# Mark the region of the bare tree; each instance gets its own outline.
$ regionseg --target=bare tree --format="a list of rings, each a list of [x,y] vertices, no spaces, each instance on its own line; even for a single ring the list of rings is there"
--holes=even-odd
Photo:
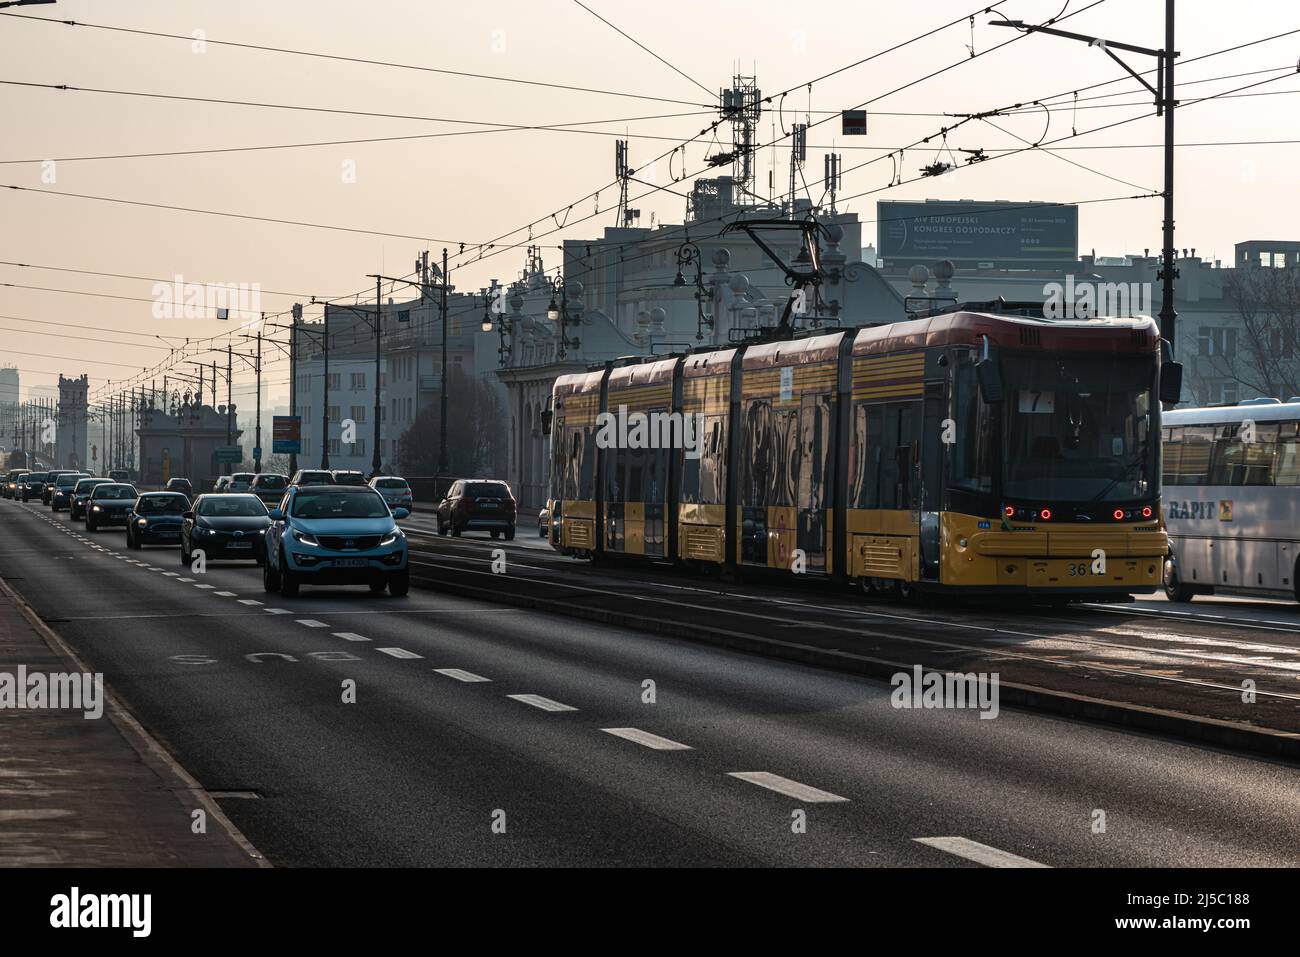
[[[1213,354],[1206,357],[1209,366],[1218,376],[1231,379],[1263,396],[1286,398],[1300,395],[1300,269],[1249,267],[1232,270],[1225,281],[1224,297],[1232,306],[1240,322],[1236,347],[1225,354]]]
[[[458,475],[492,475],[502,472],[505,446],[505,415],[498,395],[487,383],[454,368],[448,378],[448,455],[450,471]],[[401,439],[399,459],[403,475],[430,476],[438,473],[440,437],[439,403],[435,401],[424,408]]]

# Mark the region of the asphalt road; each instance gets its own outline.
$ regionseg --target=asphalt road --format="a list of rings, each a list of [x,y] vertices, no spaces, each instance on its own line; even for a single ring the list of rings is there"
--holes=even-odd
[[[134,713],[220,801],[237,826],[277,865],[629,865],[1074,866],[1285,866],[1300,862],[1294,823],[1300,810],[1300,772],[1288,765],[1009,709],[986,721],[973,710],[896,710],[883,683],[632,631],[418,590],[405,599],[372,596],[364,589],[307,589],[295,599],[264,595],[255,565],[210,565],[203,575],[182,568],[174,548],[129,552],[119,530],[91,534],[38,506],[0,501],[0,572],[106,679]],[[510,554],[543,554],[517,539]],[[355,703],[343,703],[347,682],[355,682]]]

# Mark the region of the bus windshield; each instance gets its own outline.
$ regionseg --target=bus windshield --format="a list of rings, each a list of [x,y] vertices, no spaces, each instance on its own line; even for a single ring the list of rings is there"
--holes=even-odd
[[[1020,357],[1002,365],[1007,388],[1003,491],[1007,498],[1049,502],[1106,502],[1139,499],[1155,494],[1157,447],[1152,437],[1151,418],[1156,366],[1152,357]]]

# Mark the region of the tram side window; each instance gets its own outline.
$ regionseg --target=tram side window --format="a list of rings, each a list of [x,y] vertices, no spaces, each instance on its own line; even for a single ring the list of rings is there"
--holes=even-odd
[[[594,474],[596,458],[596,450],[592,428],[584,428],[577,431],[576,444],[578,459],[575,472],[576,480],[576,500],[590,501],[595,499]]]
[[[724,504],[725,476],[726,419],[722,415],[705,416],[696,441],[700,443],[698,457],[683,455],[682,463],[681,502],[688,504]]]
[[[854,410],[854,470],[851,476],[850,503],[854,508],[871,509],[880,507],[880,472],[882,467],[884,428],[884,406],[858,402]]]
[[[741,505],[750,507],[795,505],[794,485],[798,470],[798,413],[793,410],[774,410],[769,399],[758,399],[751,402],[745,414],[742,452]]]
[[[800,454],[799,443],[798,412],[794,410],[774,411],[771,418],[773,454],[773,466],[764,504],[771,506],[792,506],[796,504],[796,480],[798,475]]]
[[[830,506],[829,458],[831,431],[830,394],[803,395],[799,414],[798,455],[798,505],[803,508],[820,509]]]

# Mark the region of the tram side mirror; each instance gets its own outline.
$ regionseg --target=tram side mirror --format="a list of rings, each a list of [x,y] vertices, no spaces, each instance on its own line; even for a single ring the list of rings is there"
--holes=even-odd
[[[985,358],[976,365],[976,374],[981,398],[987,404],[1001,403],[1004,399],[1004,388],[999,365],[995,359]]]
[[[1181,363],[1170,361],[1162,363],[1160,370],[1159,396],[1162,403],[1169,405],[1177,404],[1180,400],[1182,388],[1183,367]]]
[[[552,430],[553,410],[543,410],[541,413],[541,431],[543,436],[549,436]]]

